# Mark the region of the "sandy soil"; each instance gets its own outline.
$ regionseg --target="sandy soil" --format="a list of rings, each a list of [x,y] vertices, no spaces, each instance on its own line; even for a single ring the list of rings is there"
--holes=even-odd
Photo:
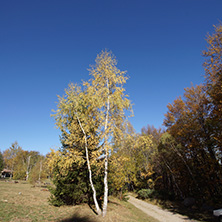
[[[185,216],[175,213],[173,213],[167,210],[165,210],[157,206],[153,205],[141,200],[137,199],[136,198],[129,195],[129,198],[128,202],[129,202],[144,212],[148,215],[160,221],[161,222],[197,222],[196,220],[192,220]]]

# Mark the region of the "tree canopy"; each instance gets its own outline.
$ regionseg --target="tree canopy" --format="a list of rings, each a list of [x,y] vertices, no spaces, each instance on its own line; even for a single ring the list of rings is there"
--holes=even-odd
[[[110,153],[112,149],[112,139],[118,140],[120,138],[125,119],[126,121],[125,111],[131,108],[130,102],[124,92],[123,84],[126,82],[127,78],[124,71],[120,71],[117,67],[117,61],[111,52],[106,51],[102,51],[95,60],[96,64],[89,69],[90,75],[93,77],[87,82],[83,82],[81,86],[70,84],[68,89],[65,92],[65,96],[59,98],[58,108],[53,115],[56,121],[57,127],[61,129],[62,135],[61,140],[63,144],[63,148],[67,151],[65,164],[69,166],[75,162],[82,164],[87,163],[89,175],[89,180],[92,191],[97,213],[102,214],[96,196],[96,190],[94,186],[92,174],[92,166],[102,165],[100,168],[104,170],[104,189],[103,212],[103,216],[106,215],[108,199],[108,162]]]

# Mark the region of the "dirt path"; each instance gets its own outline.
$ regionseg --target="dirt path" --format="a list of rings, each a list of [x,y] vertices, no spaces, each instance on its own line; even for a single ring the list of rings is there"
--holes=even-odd
[[[161,222],[197,222],[196,220],[192,220],[185,216],[175,213],[173,213],[167,210],[165,210],[157,206],[153,205],[141,200],[137,199],[136,198],[129,195],[129,199],[128,201],[136,207],[138,208],[150,216],[160,221]]]

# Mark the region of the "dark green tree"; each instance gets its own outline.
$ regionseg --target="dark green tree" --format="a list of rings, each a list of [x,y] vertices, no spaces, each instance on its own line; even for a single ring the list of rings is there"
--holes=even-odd
[[[61,169],[59,166],[59,161],[54,168],[52,175],[54,186],[50,188],[51,196],[49,200],[51,204],[55,206],[70,205],[75,205],[83,203],[87,203],[89,204],[93,203],[92,196],[92,191],[90,186],[89,185],[88,173],[87,166],[86,164],[80,165],[76,163],[73,163],[69,170],[67,174],[65,176],[62,172],[61,174]],[[94,179],[95,186],[98,191],[97,194],[97,198],[100,200],[103,194],[103,187],[99,187],[104,183],[100,183],[102,182],[102,177],[99,175],[94,175]]]
[[[0,150],[0,171],[2,171],[4,167],[4,161],[3,156]]]

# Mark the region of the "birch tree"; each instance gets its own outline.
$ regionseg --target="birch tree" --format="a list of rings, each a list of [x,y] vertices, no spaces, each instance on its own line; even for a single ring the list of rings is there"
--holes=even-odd
[[[66,150],[66,154],[60,162],[63,166],[60,167],[64,169],[64,171],[71,166],[74,162],[79,164],[79,165],[86,161],[88,169],[89,175],[89,181],[91,188],[93,192],[93,198],[95,205],[97,214],[101,216],[101,210],[98,203],[96,196],[96,192],[92,178],[91,166],[94,162],[97,157],[91,158],[91,157],[96,154],[96,148],[98,145],[98,141],[96,137],[96,129],[98,124],[98,120],[97,113],[93,113],[94,107],[92,106],[93,102],[86,90],[87,86],[84,90],[80,87],[76,85],[70,84],[68,89],[65,90],[65,97],[59,97],[58,109],[53,117],[55,117],[57,126],[62,131],[61,141],[63,145],[63,149]],[[56,155],[59,157],[61,155]]]
[[[152,137],[149,135],[141,135],[136,133],[130,123],[127,123],[126,130],[123,135],[122,139],[115,144],[114,149],[113,155],[111,157],[110,175],[112,183],[112,187],[119,193],[121,200],[122,196],[122,192],[127,185],[128,189],[131,190],[138,187],[145,188],[152,188],[151,185],[153,184],[152,177],[153,172],[151,159],[152,155]]]
[[[55,117],[57,127],[61,129],[62,133],[62,137],[61,138],[64,148],[68,150],[70,155],[68,158],[70,162],[75,161],[83,162],[86,161],[89,175],[89,182],[93,192],[93,198],[95,205],[97,214],[105,216],[107,212],[108,194],[108,166],[109,158],[112,148],[112,138],[118,139],[121,135],[123,124],[126,118],[125,111],[127,110],[131,110],[130,102],[125,93],[123,86],[127,79],[125,71],[120,71],[117,67],[117,61],[111,52],[106,51],[102,51],[95,60],[96,64],[90,67],[89,71],[92,78],[87,82],[83,82],[82,87],[72,84],[70,84],[63,97],[59,97],[58,109],[53,116]],[[102,163],[101,169],[104,169],[104,197],[102,211],[100,208],[96,196],[96,190],[93,182],[92,165],[98,165]]]
[[[27,158],[27,162],[26,173],[26,180],[27,182],[29,178],[30,168],[30,162],[31,156],[30,154]]]
[[[11,170],[10,177],[11,179],[12,177],[12,173],[14,170],[17,164],[17,158],[16,158],[18,153],[22,151],[22,148],[19,146],[17,141],[14,141],[16,142],[12,143],[11,147],[5,150],[3,154],[5,164],[6,168]]]

